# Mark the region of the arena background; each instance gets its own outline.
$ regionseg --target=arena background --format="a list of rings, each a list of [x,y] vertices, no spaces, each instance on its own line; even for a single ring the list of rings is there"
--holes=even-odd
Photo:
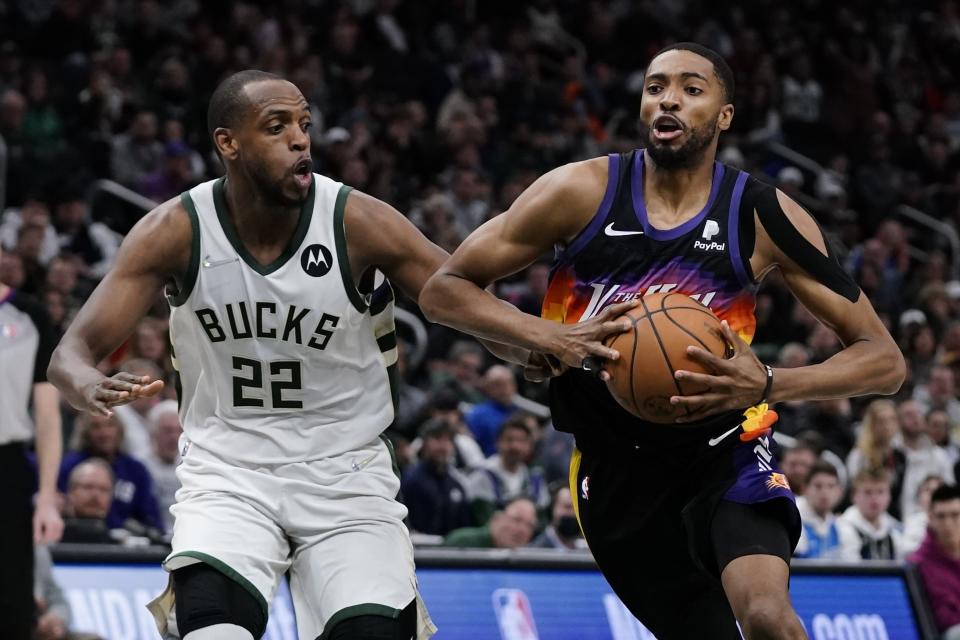
[[[254,67],[279,74],[295,82],[312,105],[314,170],[383,199],[407,215],[427,236],[450,252],[477,225],[503,211],[537,176],[556,165],[639,146],[636,123],[644,64],[663,44],[692,39],[724,54],[737,76],[734,128],[721,137],[720,159],[775,184],[810,210],[905,352],[910,374],[894,400],[896,431],[921,419],[938,456],[950,462],[938,475],[952,483],[958,473],[960,406],[955,379],[960,363],[960,13],[956,2],[696,1],[280,0],[270,3],[213,1],[8,0],[0,5],[0,280],[41,299],[61,332],[111,264],[122,237],[147,209],[221,172],[206,131],[206,104],[217,82],[232,71]],[[404,369],[400,416],[389,433],[407,476],[417,469],[421,426],[433,415],[452,421],[459,435],[455,450],[464,519],[432,517],[430,501],[416,503],[419,576],[444,638],[647,638],[612,595],[583,549],[525,550],[556,522],[548,501],[539,499],[539,521],[506,549],[467,551],[441,546],[453,525],[485,526],[482,461],[469,441],[519,408],[533,433],[527,462],[547,491],[563,485],[571,442],[550,427],[544,387],[507,374],[467,337],[425,322],[415,305],[400,299],[397,315]],[[798,609],[813,639],[935,637],[934,622],[904,547],[893,560],[826,564],[798,560],[792,587]],[[165,579],[157,566],[170,524],[129,521],[102,547],[66,543],[54,549],[55,573],[72,613],[72,628],[110,638],[154,638],[141,604]],[[798,451],[791,483],[817,458],[832,463],[847,484],[851,460],[876,453],[864,439],[864,415],[873,398],[779,405],[778,441]],[[832,333],[813,319],[774,276],[767,279],[758,297],[755,350],[765,362],[787,367],[822,361],[840,348]],[[172,381],[164,302],[160,300],[129,342],[102,365],[106,372],[134,364]],[[498,286],[498,295],[536,314],[544,291],[550,255]],[[128,453],[154,456],[145,406],[124,421]],[[889,508],[907,530],[923,510],[902,484]],[[291,638],[289,601],[282,592],[271,623],[270,638]],[[70,408],[63,406],[66,448],[84,448]],[[899,434],[880,455],[904,448]],[[836,511],[849,507],[849,490]]]

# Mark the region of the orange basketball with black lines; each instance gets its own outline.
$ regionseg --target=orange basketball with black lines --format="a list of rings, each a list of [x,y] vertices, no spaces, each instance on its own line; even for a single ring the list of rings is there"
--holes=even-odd
[[[687,381],[675,380],[674,373],[678,370],[715,374],[687,356],[688,346],[697,346],[722,358],[729,356],[729,348],[722,332],[720,321],[710,309],[684,294],[674,293],[657,293],[640,298],[640,304],[624,315],[631,319],[631,329],[608,339],[607,345],[619,351],[620,357],[617,361],[606,363],[605,368],[612,378],[606,383],[612,395],[624,409],[642,419],[657,423],[671,423],[686,414],[685,408],[670,404],[670,397],[677,395],[694,395],[707,390],[703,387]]]

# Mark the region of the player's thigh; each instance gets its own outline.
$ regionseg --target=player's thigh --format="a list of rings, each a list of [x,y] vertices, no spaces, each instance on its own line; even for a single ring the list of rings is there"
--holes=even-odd
[[[587,541],[600,569],[618,597],[637,618],[660,639],[705,637],[739,639],[735,621],[719,582],[698,569],[690,556],[687,532],[681,514],[682,496],[675,495],[660,473],[614,463],[608,459],[589,455],[575,455],[571,469],[571,485],[576,488],[575,504]]]
[[[713,545],[724,588],[734,612],[740,620],[758,600],[763,599],[766,605],[781,609],[789,607],[788,583],[789,579],[789,564],[792,548],[791,536],[783,512],[789,505],[776,504],[783,498],[777,498],[769,503],[743,504],[722,500],[716,508],[712,526]]]
[[[235,495],[219,492],[197,493],[185,495],[177,505],[172,550],[163,566],[170,572],[198,563],[209,566],[238,584],[251,595],[266,616],[267,604],[272,600],[279,581],[289,568],[289,544],[282,530],[272,517]]]
[[[363,615],[372,615],[396,619],[417,597],[412,547],[405,527],[400,521],[360,519],[352,523],[343,523],[340,528],[319,539],[299,546],[294,553],[291,569],[291,591],[297,615],[298,632],[301,638],[315,638],[345,619]]]

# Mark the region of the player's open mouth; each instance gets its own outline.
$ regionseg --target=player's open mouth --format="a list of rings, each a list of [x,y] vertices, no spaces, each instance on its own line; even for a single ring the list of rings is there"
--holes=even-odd
[[[670,141],[680,136],[683,132],[683,125],[678,119],[673,116],[667,115],[661,115],[655,119],[652,129],[655,139],[662,141]]]
[[[310,158],[303,158],[294,165],[293,172],[294,181],[302,188],[308,188],[312,179],[312,162]]]

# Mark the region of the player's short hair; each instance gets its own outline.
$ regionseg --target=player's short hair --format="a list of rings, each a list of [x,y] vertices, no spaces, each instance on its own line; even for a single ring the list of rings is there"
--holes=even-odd
[[[860,470],[854,477],[852,483],[853,490],[857,490],[862,485],[868,483],[882,483],[888,486],[891,484],[891,477],[890,473],[887,469],[880,467],[870,467]]]
[[[943,484],[935,490],[931,496],[931,507],[934,503],[953,501],[951,500],[960,499],[960,486],[957,485]]]
[[[733,72],[729,65],[719,53],[701,44],[692,42],[679,42],[668,45],[656,53],[651,60],[669,51],[676,50],[683,50],[692,52],[708,60],[712,63],[716,77],[723,87],[724,91],[724,99],[726,103],[733,103],[735,95],[735,81]]]
[[[836,467],[832,464],[823,460],[819,460],[812,465],[805,480],[808,485],[816,475],[828,475],[834,477],[839,483],[839,473]]]
[[[284,80],[279,75],[254,69],[248,69],[230,75],[219,84],[211,96],[208,108],[207,121],[209,135],[213,138],[214,131],[218,128],[230,128],[236,126],[245,109],[248,105],[248,99],[243,89],[250,83],[268,80]]]

